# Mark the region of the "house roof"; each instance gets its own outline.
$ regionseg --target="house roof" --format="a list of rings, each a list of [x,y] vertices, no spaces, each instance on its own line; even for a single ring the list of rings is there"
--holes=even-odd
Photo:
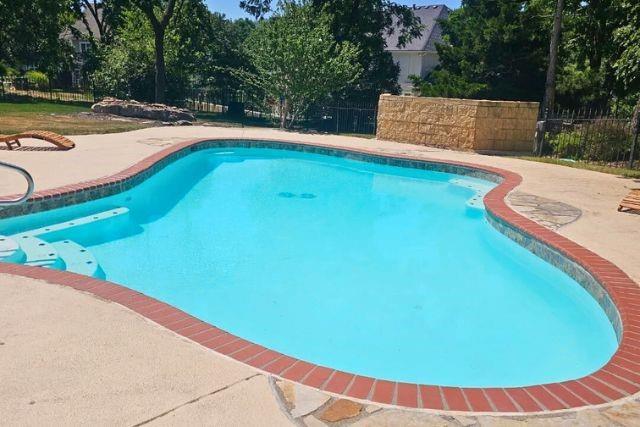
[[[93,36],[99,39],[100,38],[100,34],[97,22],[91,11],[85,8],[83,11],[83,14],[85,18]],[[89,32],[85,24],[82,19],[79,19],[71,26],[76,30],[88,40],[89,38]],[[70,30],[66,29],[62,34],[62,37],[66,39],[74,39],[76,38]],[[98,19],[102,20],[103,10],[99,4],[97,11]]]
[[[398,47],[398,42],[400,31],[396,28],[392,35],[385,34],[386,50],[391,51],[434,51],[436,43],[442,42],[442,33],[440,25],[437,22],[438,19],[446,19],[451,10],[445,5],[440,4],[438,5],[429,5],[419,6],[413,5],[412,10],[415,16],[419,18],[423,26],[422,35],[413,39],[403,47]]]

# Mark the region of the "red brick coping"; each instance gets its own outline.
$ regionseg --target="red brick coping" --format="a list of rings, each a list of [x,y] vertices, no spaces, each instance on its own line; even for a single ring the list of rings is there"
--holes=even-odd
[[[606,365],[592,374],[579,379],[558,383],[512,388],[466,388],[393,382],[346,373],[293,358],[245,340],[215,327],[169,305],[123,286],[67,272],[0,262],[0,272],[32,278],[70,287],[122,305],[162,326],[217,352],[271,374],[328,392],[379,403],[412,408],[475,412],[498,412],[521,413],[559,410],[606,403],[640,392],[640,288],[621,269],[587,249],[516,213],[505,202],[506,195],[522,181],[518,174],[506,170],[474,164],[423,159],[399,154],[387,155],[372,150],[340,148],[319,144],[299,144],[281,141],[264,140],[275,145],[289,146],[294,145],[299,149],[335,151],[347,155],[361,155],[440,165],[449,165],[502,176],[502,183],[486,195],[484,201],[489,214],[562,254],[588,271],[606,291],[617,308],[622,325],[618,350]],[[94,190],[116,183],[121,183],[147,171],[167,157],[182,150],[195,150],[216,138],[181,143],[153,155],[113,176],[36,193],[31,202]],[[242,146],[242,142],[224,138],[232,146]]]

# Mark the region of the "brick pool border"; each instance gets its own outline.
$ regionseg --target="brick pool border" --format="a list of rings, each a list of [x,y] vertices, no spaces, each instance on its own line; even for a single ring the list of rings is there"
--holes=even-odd
[[[462,162],[422,159],[408,155],[386,154],[372,150],[348,148],[311,143],[300,143],[270,139],[208,138],[180,143],[152,155],[116,175],[35,193],[26,205],[0,211],[0,217],[8,217],[61,207],[112,195],[134,187],[177,159],[197,150],[215,147],[266,147],[288,149],[355,158],[372,162],[440,170],[476,176],[499,181],[499,185],[486,195],[484,199],[489,221],[499,230],[575,277],[597,299],[611,320],[618,336],[619,347],[608,363],[594,373],[575,380],[533,386],[504,388],[473,388],[401,383],[360,376],[305,362],[255,344],[217,328],[165,303],[120,285],[63,271],[0,262],[0,273],[19,275],[73,288],[119,304],[176,333],[219,353],[274,375],[331,393],[387,405],[450,411],[476,412],[531,413],[569,409],[608,403],[640,392],[640,287],[618,267],[587,249],[515,212],[505,202],[506,195],[520,184],[522,177],[508,170]],[[593,283],[583,283],[591,277]]]

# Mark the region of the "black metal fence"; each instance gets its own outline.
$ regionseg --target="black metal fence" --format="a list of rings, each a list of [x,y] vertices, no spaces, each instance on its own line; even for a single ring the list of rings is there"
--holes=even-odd
[[[279,126],[281,118],[282,106],[281,101],[257,92],[240,90],[231,92],[206,89],[191,90],[183,103],[185,107],[198,112],[213,115],[219,120],[229,120],[248,125]],[[292,124],[293,129],[341,134],[362,134],[375,135],[377,118],[377,101],[367,102],[360,102],[330,100],[311,104],[300,117],[296,117]],[[287,117],[287,122],[291,121],[292,117]]]
[[[0,99],[23,97],[37,99],[48,100],[58,102],[80,102],[93,103],[97,100],[95,94],[92,84],[86,84],[81,86],[66,84],[59,82],[46,79],[34,79],[23,77],[5,77],[0,79]]]
[[[635,119],[629,114],[617,114],[610,111],[586,110],[555,110],[546,113],[538,125],[537,150],[538,155],[574,161],[581,161],[615,167],[640,168],[638,140],[639,128],[637,121],[637,113]]]

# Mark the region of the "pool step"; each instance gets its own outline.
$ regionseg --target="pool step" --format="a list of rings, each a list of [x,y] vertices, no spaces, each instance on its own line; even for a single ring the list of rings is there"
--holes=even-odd
[[[25,255],[25,259],[19,263],[26,265],[52,268],[61,270],[65,270],[65,262],[59,257],[57,249],[54,246],[47,242],[34,236],[26,234],[17,234],[19,235],[12,236],[20,246]]]
[[[66,240],[50,243],[29,234],[20,234],[9,238],[5,237],[4,240],[0,240],[0,261],[67,271],[92,277],[105,279],[105,273],[93,255],[89,250],[70,240]]]
[[[0,235],[0,262],[19,263],[23,262],[27,258],[16,240],[10,237],[6,236]]]
[[[483,199],[486,194],[493,189],[493,185],[480,182],[463,178],[454,178],[448,181],[452,184],[468,188],[474,191],[476,193],[467,201],[466,206],[477,209],[485,209]]]
[[[112,219],[127,218],[130,209],[124,207],[120,207],[78,218],[38,228],[7,237],[0,235],[0,261],[64,270],[92,277],[105,279],[105,273],[91,252],[71,239],[65,239],[71,230],[78,236],[86,236],[85,232],[90,232],[90,229],[81,229],[81,227],[97,223],[109,224],[118,227],[118,223],[111,224]]]
[[[91,252],[82,246],[70,240],[64,240],[62,241],[53,242],[51,245],[57,250],[59,257],[63,259],[65,264],[65,270],[68,271],[92,277],[104,279],[106,275]]]
[[[90,224],[124,217],[129,213],[129,209],[125,207],[119,207],[90,215],[54,224],[21,233],[22,235],[39,236],[47,235]]]

